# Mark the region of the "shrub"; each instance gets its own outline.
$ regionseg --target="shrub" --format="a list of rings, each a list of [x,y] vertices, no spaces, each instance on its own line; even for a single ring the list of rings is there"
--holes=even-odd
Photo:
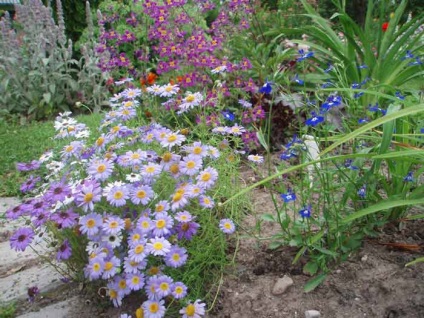
[[[91,52],[93,44],[89,42],[84,49],[82,59],[78,61],[72,59],[72,42],[66,40],[64,23],[60,0],[57,1],[58,19],[57,25],[53,20],[50,8],[44,6],[40,0],[32,0],[17,6],[13,22],[7,14],[0,22],[0,77],[1,87],[0,100],[2,107],[1,111],[3,116],[10,116],[17,115],[30,119],[40,119],[54,116],[57,112],[72,109],[76,102],[93,103],[95,108],[99,108],[104,97],[102,89],[102,75]]]

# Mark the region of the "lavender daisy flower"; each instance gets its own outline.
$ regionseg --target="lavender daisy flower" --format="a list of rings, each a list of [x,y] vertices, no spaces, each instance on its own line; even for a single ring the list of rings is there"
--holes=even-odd
[[[197,156],[191,155],[186,156],[188,157],[184,157],[180,163],[180,171],[185,174],[190,176],[194,175],[199,171],[202,166],[202,159]]]
[[[141,168],[140,172],[143,177],[148,178],[152,178],[152,179],[156,176],[160,174],[162,170],[162,166],[161,166],[158,164],[156,164],[151,162],[141,167]]]
[[[135,228],[139,231],[144,235],[148,235],[151,231],[153,228],[153,224],[151,219],[147,216],[141,216],[137,222],[137,227]]]
[[[194,235],[196,235],[198,228],[199,230],[200,225],[197,223],[193,221],[188,221],[190,222],[182,222],[177,224],[176,229],[178,240],[182,240],[180,239],[184,238],[187,240],[191,240]]]
[[[165,212],[169,210],[170,209],[170,205],[166,200],[162,200],[158,202],[157,202],[155,206],[155,210],[154,210],[156,213],[161,212]]]
[[[219,227],[222,232],[226,234],[230,234],[234,233],[236,228],[235,227],[234,222],[230,219],[222,219],[219,224]]]
[[[206,208],[213,208],[215,204],[211,197],[203,195],[199,197],[199,203],[201,207]]]
[[[170,267],[176,268],[180,267],[186,263],[187,259],[187,251],[185,248],[175,245],[171,247],[170,252],[166,254],[165,260],[165,264]]]
[[[145,283],[145,278],[143,274],[141,273],[131,273],[126,276],[126,281],[128,286],[131,290],[136,291],[142,289]]]
[[[91,280],[95,280],[100,278],[103,272],[104,265],[104,261],[102,257],[98,256],[89,259],[89,263],[86,265],[85,272],[86,277],[90,279]]]
[[[130,192],[130,197],[133,204],[140,205],[138,204],[146,205],[150,202],[154,195],[153,188],[147,185],[137,185],[132,188]]]
[[[176,145],[181,145],[186,139],[186,137],[184,135],[172,132],[166,134],[165,138],[160,141],[161,146],[166,148],[166,147],[170,148]]]
[[[119,307],[123,304],[122,303],[123,296],[118,293],[118,287],[116,282],[114,281],[107,284],[107,289],[110,300],[113,302],[114,307]]]
[[[150,254],[157,256],[164,256],[168,253],[170,252],[171,245],[168,240],[162,237],[154,237],[156,238],[151,238],[147,244],[147,248]]]
[[[186,205],[188,204],[188,197],[186,194],[179,192],[174,193],[176,194],[171,195],[171,210],[174,211],[175,211],[182,208]]]
[[[104,267],[102,275],[102,279],[109,279],[113,277],[118,273],[120,266],[121,262],[120,259],[115,256],[112,256],[112,257],[104,262]]]
[[[76,191],[75,200],[78,207],[82,207],[83,211],[85,212],[94,210],[94,203],[101,201],[101,188],[99,183],[94,180],[85,180],[83,184],[79,186],[77,186]]]
[[[174,219],[165,212],[159,212],[161,213],[156,213],[155,216],[154,225],[152,233],[155,236],[164,236],[164,237],[168,236],[171,232],[172,227],[174,223]]]
[[[8,219],[12,219],[13,220],[17,219],[21,216],[25,214],[27,212],[25,208],[24,210],[25,205],[23,204],[21,204],[7,210],[5,214]]]
[[[91,176],[96,180],[103,181],[110,177],[113,171],[113,167],[114,167],[113,163],[108,160],[102,159],[94,159],[90,164],[88,168],[87,173]]]
[[[49,214],[51,214],[47,211],[41,211],[43,212],[33,213],[32,212],[32,216],[31,220],[35,228],[39,228],[41,226],[46,223],[49,218]]]
[[[174,217],[177,221],[184,223],[190,222],[191,221],[195,219],[188,211],[182,211],[177,213],[176,213]]]
[[[124,206],[126,204],[126,200],[129,199],[129,191],[127,187],[125,186],[113,186],[108,192],[106,198],[109,203],[113,206],[118,207]]]
[[[144,302],[143,302],[142,306],[144,313],[145,317],[157,318],[161,318],[164,317],[166,309],[164,305],[164,300],[148,300]]]
[[[131,291],[127,283],[126,277],[125,276],[127,275],[123,274],[125,275],[115,276],[114,280],[117,282],[118,292],[121,296],[125,296],[129,294],[130,294]]]
[[[24,193],[28,192],[34,189],[36,185],[41,179],[40,177],[35,177],[32,175],[20,186],[20,190]]]
[[[211,167],[209,167],[204,170],[200,172],[198,176],[196,177],[197,183],[197,185],[205,189],[208,189],[212,187],[215,183],[218,177],[218,173],[217,170]]]
[[[75,213],[74,212],[72,208],[69,209],[65,211],[60,211],[55,213],[50,216],[50,220],[56,222],[56,223],[60,229],[69,228],[70,228],[76,225],[79,215]]]
[[[263,156],[257,155],[248,155],[248,160],[252,162],[259,163],[257,164],[263,163],[264,160]]]
[[[68,239],[65,239],[60,246],[57,252],[56,256],[56,260],[59,261],[66,260],[70,258],[72,254],[72,249],[69,243]]]
[[[172,296],[176,299],[180,299],[184,298],[187,294],[187,286],[181,282],[175,282],[171,288],[171,292]]]
[[[171,294],[171,288],[173,283],[173,279],[170,277],[166,275],[162,275],[157,277],[157,282],[156,280],[157,286],[157,294],[160,298],[164,298]]]
[[[200,318],[200,316],[204,316],[205,314],[205,304],[200,302],[200,300],[196,300],[194,303],[190,303],[185,307],[180,310],[179,313],[182,314],[182,318]]]
[[[149,252],[146,248],[146,242],[143,238],[143,240],[131,247],[132,248],[128,251],[128,255],[131,260],[135,262],[140,262],[144,260],[147,256],[148,251]]]
[[[24,251],[29,244],[31,243],[33,239],[35,234],[33,230],[32,229],[28,227],[23,227],[25,228],[20,228],[11,236],[10,241],[10,246],[17,251]]]
[[[109,234],[116,235],[120,233],[124,228],[125,226],[124,221],[120,218],[116,216],[110,216],[104,221],[102,229],[105,234]]]
[[[85,234],[90,237],[96,235],[101,227],[103,223],[103,219],[101,215],[95,213],[91,213],[89,214],[84,216],[80,218],[79,222],[80,226],[80,230],[82,234]]]

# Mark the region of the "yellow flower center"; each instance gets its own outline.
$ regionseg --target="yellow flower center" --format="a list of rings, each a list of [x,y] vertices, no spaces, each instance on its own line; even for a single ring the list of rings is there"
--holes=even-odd
[[[125,289],[126,287],[126,281],[124,280],[120,280],[118,285],[121,289]]]
[[[99,173],[103,173],[106,169],[106,165],[104,164],[100,164],[97,168],[97,172]]]
[[[149,228],[150,225],[148,221],[144,221],[141,223],[141,227],[145,229]]]
[[[146,197],[146,192],[142,190],[141,190],[139,191],[138,191],[136,196],[138,196],[136,197],[142,199]]]
[[[164,209],[164,205],[157,205],[155,209],[155,212],[162,212]]]
[[[185,98],[186,102],[190,102],[189,103],[194,101],[195,100],[195,96],[192,94],[189,95]]]
[[[167,291],[169,288],[169,284],[165,282],[164,282],[160,284],[159,288],[164,291]]]
[[[169,142],[173,142],[177,140],[177,136],[175,134],[171,134],[173,135],[168,136],[167,141]]]
[[[186,308],[186,310],[185,310],[187,315],[189,316],[193,316],[195,313],[195,306],[193,304],[189,304]]]
[[[117,221],[113,221],[109,223],[109,228],[114,229],[118,227],[119,223]]]
[[[87,219],[86,226],[86,227],[91,228],[93,228],[95,225],[95,220],[91,219],[89,219],[88,221]]]
[[[97,272],[101,270],[101,265],[98,263],[94,263],[93,266],[93,271]]]
[[[124,195],[124,193],[123,192],[118,190],[118,192],[117,190],[114,194],[114,199],[118,200],[122,198]]]
[[[158,250],[162,250],[163,248],[164,247],[162,242],[156,242],[153,244],[153,248],[158,251]]]
[[[160,229],[164,228],[166,225],[166,224],[165,220],[161,219],[162,220],[158,220],[156,223],[156,227]]]
[[[111,289],[109,289],[109,297],[112,299],[116,299],[118,295],[119,294],[115,291],[117,290]]]
[[[175,289],[175,293],[178,294],[182,294],[184,291],[182,287],[181,286],[177,286]]]
[[[162,157],[162,160],[165,162],[170,162],[172,158],[172,154],[169,152],[165,153]]]
[[[206,172],[202,174],[201,179],[202,181],[206,182],[210,180],[211,176],[212,175],[208,172]]]
[[[153,173],[155,171],[155,167],[153,166],[149,166],[146,168],[146,172],[149,173]]]
[[[135,285],[138,285],[140,281],[140,278],[138,276],[134,276],[132,279],[132,283]]]
[[[149,306],[149,310],[151,313],[155,313],[159,311],[159,305],[156,303],[151,303]]]
[[[174,164],[170,166],[170,172],[173,174],[178,174],[179,172],[179,166],[178,164]]]
[[[173,199],[172,197],[173,202],[177,202],[181,200],[183,196],[184,195],[180,193],[176,193],[173,197]]]
[[[139,159],[140,158],[140,154],[138,153],[133,153],[131,156],[132,159]]]
[[[203,147],[197,147],[199,146],[195,147],[194,146],[193,153],[197,155],[201,154],[203,149],[201,148]]]
[[[73,146],[70,145],[66,147],[65,151],[68,152],[72,152],[73,148],[74,150]]]
[[[108,271],[112,269],[113,267],[113,263],[111,262],[106,262],[105,265],[105,269],[104,267],[105,271]]]
[[[193,161],[188,161],[187,164],[187,168],[192,169],[196,166],[196,163]]]
[[[144,250],[144,246],[140,244],[139,246],[138,244],[134,250],[135,253],[137,254],[141,254]]]
[[[88,203],[91,202],[94,196],[93,193],[87,193],[86,195],[85,193],[84,200],[83,198],[84,203]]]
[[[136,233],[134,235],[133,233],[132,240],[135,241],[136,241],[140,239],[141,238],[140,234]]]
[[[177,254],[174,254],[172,255],[172,259],[175,261],[179,261],[180,259],[180,255],[176,253]]]

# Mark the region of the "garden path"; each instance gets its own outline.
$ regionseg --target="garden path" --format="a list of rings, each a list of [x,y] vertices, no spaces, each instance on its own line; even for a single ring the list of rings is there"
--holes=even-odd
[[[35,250],[28,249],[23,252],[16,252],[10,248],[9,237],[14,230],[23,225],[23,221],[11,221],[0,218],[0,304],[12,302],[19,304],[28,299],[28,289],[32,287],[37,286],[41,293],[47,297],[49,293],[62,286],[60,274],[54,270],[52,266],[45,262],[38,254],[49,256],[49,251],[45,243],[41,242],[35,246]],[[41,308],[28,306],[25,314],[18,316],[18,318],[56,318],[69,317],[69,313],[78,299],[78,297],[72,297],[72,298]],[[0,216],[6,212],[9,208],[17,205],[21,202],[16,198],[0,198]],[[39,310],[33,313],[31,309]]]

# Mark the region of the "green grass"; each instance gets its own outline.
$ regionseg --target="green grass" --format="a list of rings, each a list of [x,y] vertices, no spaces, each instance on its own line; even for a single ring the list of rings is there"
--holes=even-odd
[[[13,124],[3,123],[0,127],[0,149],[2,149],[2,154],[0,157],[0,196],[16,196],[20,195],[19,185],[25,180],[25,176],[16,171],[16,162],[28,162],[32,160],[37,159],[46,151],[55,146],[67,143],[64,141],[56,140],[53,138],[55,134],[54,125],[54,121],[47,121],[45,122],[34,122],[24,126]],[[78,121],[84,123],[93,131],[97,128],[102,117],[101,114],[94,114],[92,115],[85,115],[76,117]]]
[[[4,305],[0,304],[0,318],[11,318],[15,317],[16,308],[15,303],[11,303]]]

